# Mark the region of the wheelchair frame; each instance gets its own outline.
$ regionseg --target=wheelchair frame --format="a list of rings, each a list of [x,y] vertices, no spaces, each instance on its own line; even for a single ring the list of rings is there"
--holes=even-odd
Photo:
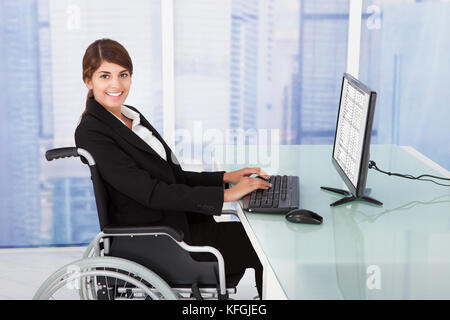
[[[110,237],[116,237],[159,236],[167,236],[185,251],[193,253],[208,253],[212,254],[216,257],[218,266],[218,276],[219,288],[198,288],[198,286],[193,284],[192,288],[170,288],[179,294],[174,296],[166,290],[165,296],[172,298],[177,297],[179,298],[186,294],[194,295],[195,298],[202,299],[204,295],[208,295],[213,298],[228,299],[228,294],[236,292],[236,288],[226,288],[225,265],[223,257],[219,251],[215,248],[210,246],[193,246],[189,245],[183,241],[183,235],[172,228],[165,226],[147,226],[127,228],[104,226],[103,223],[94,182],[94,189],[101,228],[101,232],[97,234],[88,247],[85,252],[82,259],[74,262],[77,266],[80,265],[88,269],[94,265],[101,263],[102,259],[109,264],[114,263],[122,265],[128,265],[139,270],[153,281],[156,281],[163,291],[170,287],[164,280],[151,270],[147,268],[129,260],[114,257],[102,256],[101,245],[103,242],[103,254],[108,254],[110,250]],[[69,281],[73,281],[78,279],[82,285],[79,296],[83,299],[89,298],[82,277],[93,275],[110,276],[111,272],[106,270],[90,271],[75,276],[67,271],[69,265],[61,268],[46,280],[35,294],[34,299],[45,299],[50,297],[50,293],[55,291]],[[87,161],[91,171],[91,177],[95,171],[95,161],[91,154],[85,149],[73,147],[51,149],[46,152],[46,159],[49,161],[60,158],[82,156]],[[151,294],[152,290],[145,287],[141,289],[135,288],[136,292],[144,292],[153,298],[157,298],[157,294]],[[116,274],[117,277],[139,286],[133,279],[120,275]],[[223,212],[225,214],[236,214],[228,210]]]

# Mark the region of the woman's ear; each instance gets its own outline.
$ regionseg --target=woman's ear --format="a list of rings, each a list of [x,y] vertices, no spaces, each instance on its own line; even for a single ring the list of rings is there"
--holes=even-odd
[[[93,88],[92,80],[90,79],[85,79],[84,82],[86,86],[89,90],[92,90]]]

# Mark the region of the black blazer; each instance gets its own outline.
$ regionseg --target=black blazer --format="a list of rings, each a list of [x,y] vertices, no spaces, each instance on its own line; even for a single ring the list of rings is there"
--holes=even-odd
[[[87,112],[83,115],[75,133],[76,146],[85,149],[92,154],[109,196],[108,220],[112,223],[127,226],[149,225],[153,224],[170,226],[181,230],[189,238],[189,223],[213,222],[212,216],[221,214],[224,198],[223,172],[196,172],[184,171],[175,159],[171,150],[158,133],[135,107],[127,106],[140,114],[141,124],[149,129],[163,144],[167,157],[167,161],[161,158],[152,148],[93,98],[89,98],[87,108]]]

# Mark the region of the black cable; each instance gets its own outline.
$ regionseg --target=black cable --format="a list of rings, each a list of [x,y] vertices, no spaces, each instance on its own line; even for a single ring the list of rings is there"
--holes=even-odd
[[[411,175],[407,174],[403,174],[388,172],[382,170],[378,168],[375,162],[371,160],[370,162],[369,160],[369,169],[375,169],[375,170],[388,175],[391,176],[396,176],[409,179],[424,181],[429,181],[441,186],[446,186],[450,187],[450,185],[439,183],[431,179],[424,179],[421,177],[429,177],[437,179],[445,180],[450,181],[450,178],[439,177],[431,175],[425,174],[415,177]]]
[[[449,178],[438,177],[436,176],[425,174],[417,177],[419,180],[421,177],[425,177],[425,176],[434,178],[439,179],[446,180],[450,180]]]

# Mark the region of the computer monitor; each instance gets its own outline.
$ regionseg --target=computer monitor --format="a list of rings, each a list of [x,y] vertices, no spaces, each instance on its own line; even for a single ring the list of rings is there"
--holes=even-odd
[[[370,142],[371,137],[373,120],[377,94],[361,82],[353,77],[349,73],[344,73],[342,81],[341,92],[332,157],[332,163],[350,191],[327,187],[321,187],[322,189],[346,196],[330,205],[335,206],[357,200],[366,201],[378,205],[382,205],[382,203],[368,196],[370,189],[366,189],[366,180],[368,171]]]

